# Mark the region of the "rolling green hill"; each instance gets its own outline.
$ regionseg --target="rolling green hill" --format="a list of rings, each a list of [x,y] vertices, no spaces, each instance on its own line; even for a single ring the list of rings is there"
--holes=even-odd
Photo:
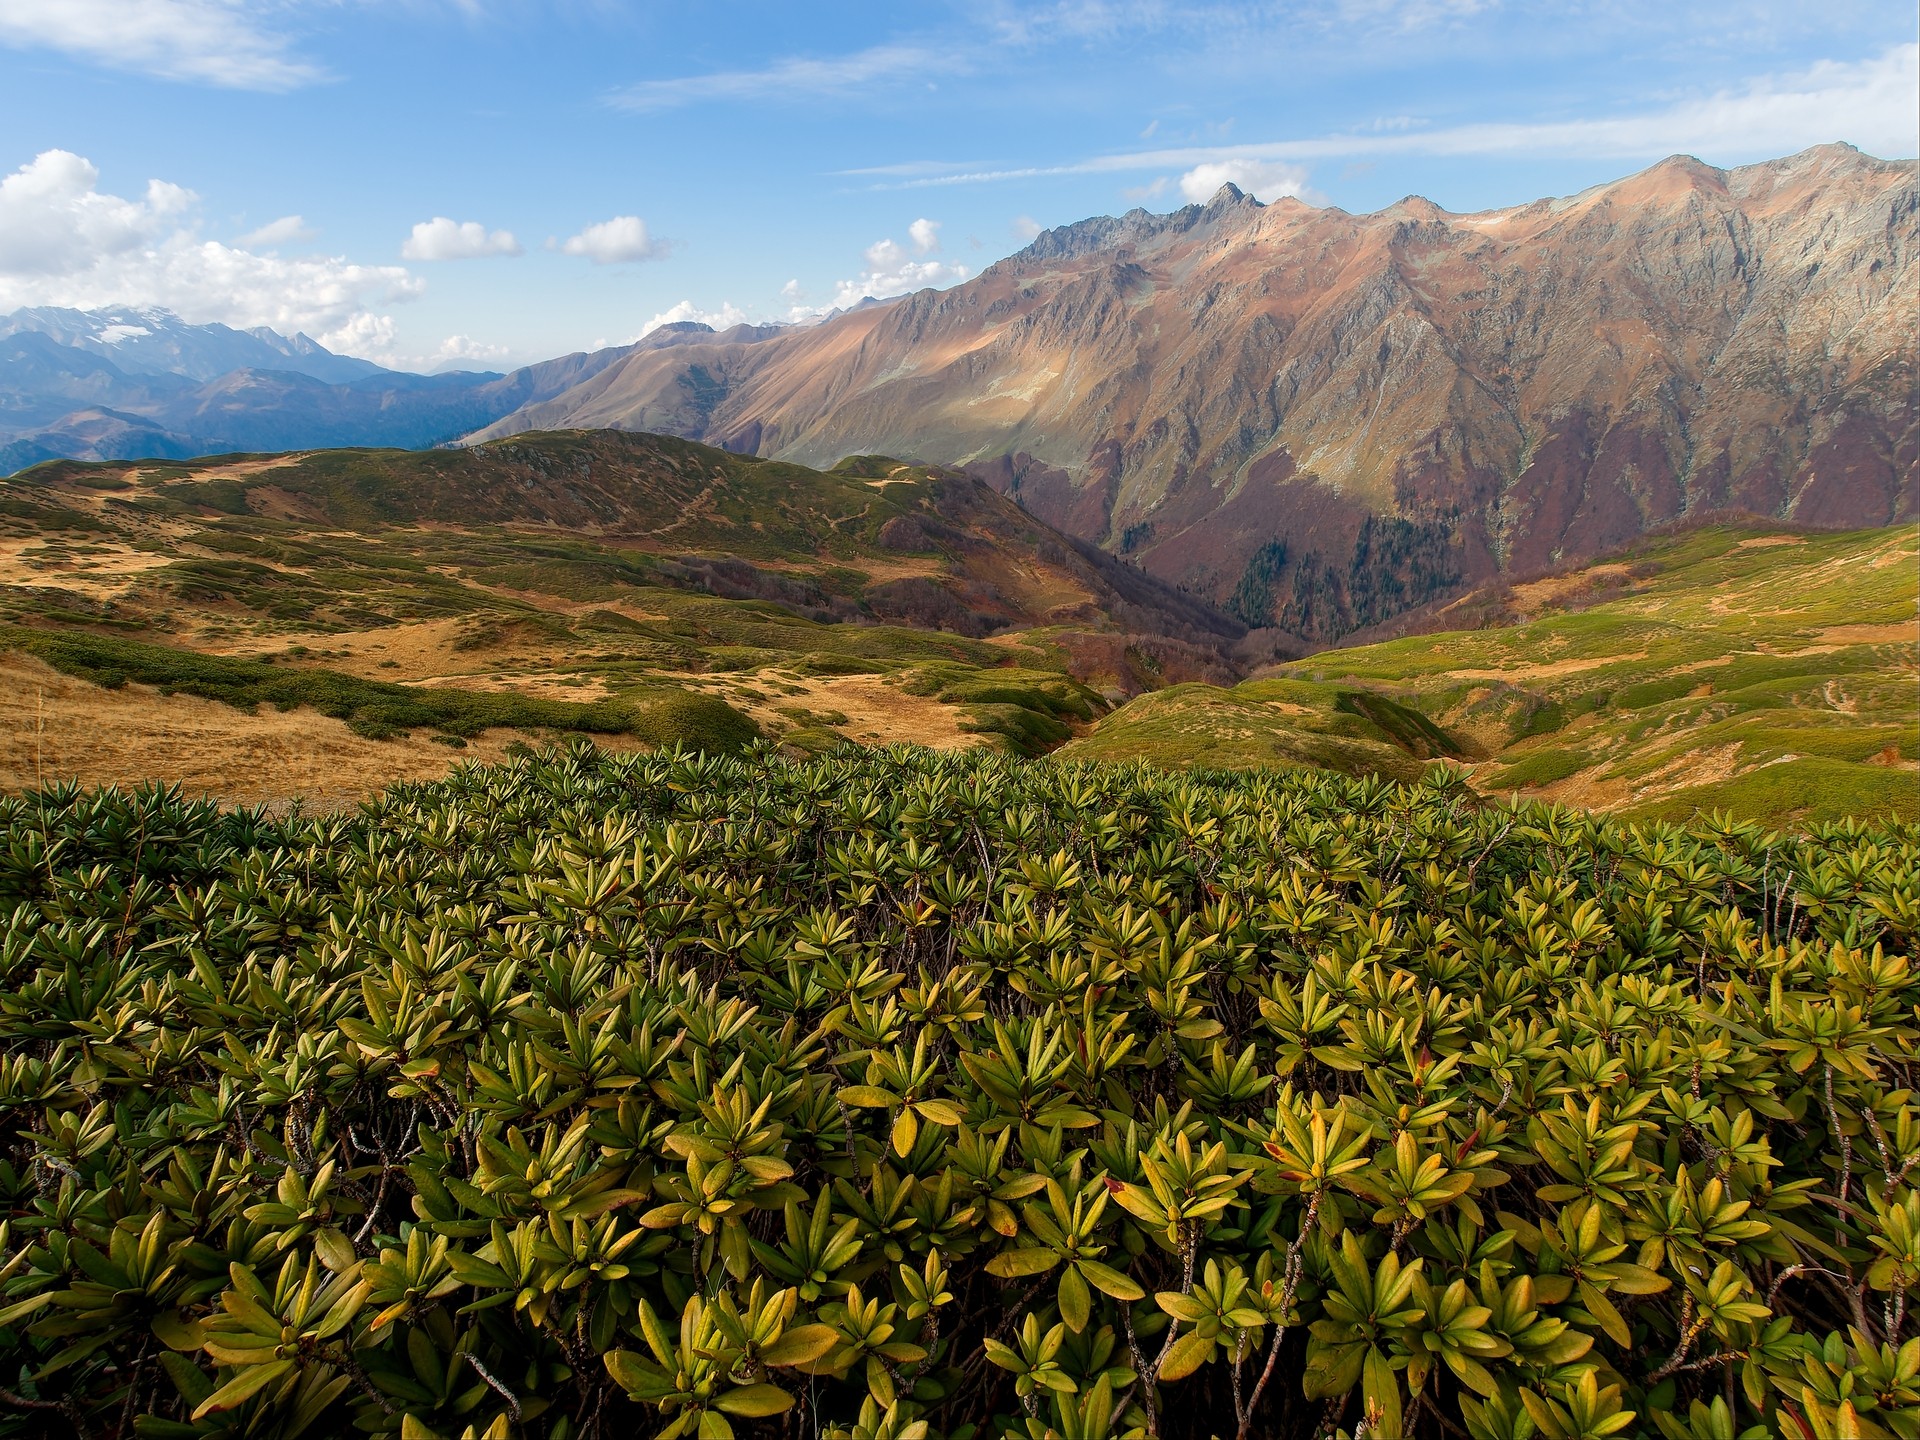
[[[1915,638],[1917,532],[1912,528],[1829,534],[1712,526],[1663,536],[1596,565],[1470,594],[1432,618],[1439,632],[1332,651],[1253,672],[1236,669],[1237,622],[1042,524],[984,484],[947,470],[857,455],[824,472],[647,434],[564,431],[439,452],[352,451],[92,465],[57,461],[0,483],[0,645],[88,681],[334,716],[360,736],[522,734],[668,735],[658,717],[720,704],[689,730],[739,743],[755,731],[813,751],[842,741],[974,744],[1185,768],[1311,767],[1408,779],[1436,759],[1468,766],[1476,789],[1666,819],[1718,808],[1774,823],[1871,813],[1920,814],[1920,719]],[[0,723],[39,723],[0,699]]]
[[[1915,595],[1920,533],[1911,527],[1837,534],[1801,534],[1712,527],[1657,539],[1621,556],[1568,574],[1468,597],[1439,618],[1508,622],[1316,654],[1226,689],[1196,684],[1135,699],[1063,749],[1067,757],[1141,759],[1182,768],[1288,763],[1397,774],[1418,756],[1452,753],[1471,764],[1475,787],[1666,819],[1717,809],[1768,821],[1818,821],[1868,813],[1920,814],[1920,673]],[[1406,710],[1440,728],[1444,744],[1406,724]]]
[[[1213,610],[1036,521],[982,483],[952,472],[864,455],[822,472],[646,434],[574,432],[526,435],[473,449],[423,452],[355,450],[114,464],[49,463],[0,482],[0,623],[17,627],[12,642],[71,674],[110,683],[123,679],[235,702],[313,703],[369,734],[390,733],[424,705],[456,737],[483,723],[620,733],[666,689],[688,689],[735,706],[763,731],[818,747],[838,737],[953,742],[974,734],[1027,751],[1056,744],[1110,702],[1169,677],[1232,674],[1223,656],[1242,627]],[[18,627],[85,634],[86,642],[23,641]],[[367,690],[382,683],[435,691],[431,704]],[[460,702],[459,691],[504,692],[528,704]],[[246,667],[279,666],[272,684]]]

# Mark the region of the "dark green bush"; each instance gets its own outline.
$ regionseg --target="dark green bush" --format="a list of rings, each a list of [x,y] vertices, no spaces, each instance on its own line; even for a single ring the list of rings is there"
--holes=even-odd
[[[1911,1437],[1920,1418],[1920,1107],[1914,1102],[1920,827],[1842,824],[1795,836],[1714,820],[1654,826],[1479,801],[1443,772],[1410,786],[1302,772],[1224,777],[849,747],[821,759],[599,754],[583,743],[396,789],[354,814],[273,819],[160,792],[52,790],[0,802],[0,1434],[185,1437],[696,1437],[700,1440],[1121,1440],[1121,1436],[1603,1438]]]
[[[761,736],[758,727],[747,717],[717,697],[685,691],[672,691],[640,698],[634,703],[633,716],[628,728],[639,738],[665,749],[676,745],[713,755],[743,751]]]
[[[1373,724],[1398,746],[1423,759],[1463,756],[1464,749],[1454,738],[1423,713],[1378,694],[1367,691],[1348,691],[1338,694],[1334,707],[1338,711],[1360,716]]]

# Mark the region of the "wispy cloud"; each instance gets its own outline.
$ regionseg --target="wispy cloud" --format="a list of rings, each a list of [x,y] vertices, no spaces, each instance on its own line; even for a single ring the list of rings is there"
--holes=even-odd
[[[896,178],[941,177],[989,168],[989,162],[922,159],[846,169],[835,173],[850,176],[867,176]]]
[[[915,173],[910,165],[890,167],[900,178],[881,181],[881,188],[907,188],[1006,181],[1064,175],[1178,170],[1201,166],[1397,155],[1448,156],[1575,156],[1626,160],[1688,150],[1710,158],[1784,153],[1831,140],[1845,140],[1878,155],[1911,155],[1915,137],[1913,118],[1920,101],[1920,45],[1904,44],[1862,61],[1823,60],[1797,73],[1756,77],[1744,85],[1629,114],[1546,121],[1492,122],[1434,128],[1380,129],[1277,141],[1145,150],[1099,156],[1060,164]]]
[[[996,40],[1017,46],[1067,42],[1101,43],[1145,35],[1168,35],[1236,45],[1251,37],[1338,31],[1350,35],[1413,33],[1461,23],[1500,7],[1501,0],[1215,0],[1056,0],[1039,4],[1003,0],[981,7],[981,18]]]
[[[272,247],[277,245],[298,243],[314,239],[318,232],[299,215],[282,216],[239,237],[237,243],[244,247]]]
[[[5,0],[0,5],[0,43],[15,48],[47,48],[111,68],[236,89],[279,91],[294,89],[324,78],[320,68],[292,53],[291,39],[271,26],[264,13],[269,7],[237,0]]]
[[[732,70],[639,82],[614,93],[608,102],[617,108],[635,112],[656,111],[715,101],[800,99],[847,93],[867,85],[912,79],[938,67],[951,74],[956,64],[955,56],[939,56],[929,49],[907,44],[887,44],[835,57],[785,57],[758,69]]]

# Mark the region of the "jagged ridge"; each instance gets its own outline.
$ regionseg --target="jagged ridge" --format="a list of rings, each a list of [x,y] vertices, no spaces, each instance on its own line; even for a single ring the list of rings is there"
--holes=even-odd
[[[1913,260],[1920,219],[1912,170],[1836,145],[1724,172],[1683,156],[1576,196],[1475,215],[1453,215],[1418,197],[1361,217],[1288,199],[1265,207],[1228,186],[1206,206],[1091,220],[1052,231],[971,281],[747,344],[714,337],[627,358],[479,433],[579,425],[658,430],[815,465],[861,449],[968,466],[1060,529],[1133,555],[1157,575],[1221,600],[1257,593],[1275,623],[1325,641],[1492,578],[1598,553],[1682,515],[1725,509],[1819,525],[1883,524],[1915,515],[1920,452],[1910,321],[1920,297]]]

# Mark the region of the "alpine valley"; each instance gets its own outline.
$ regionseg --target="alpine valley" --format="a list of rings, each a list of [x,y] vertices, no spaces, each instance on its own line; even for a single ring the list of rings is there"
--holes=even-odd
[[[1412,197],[1365,215],[1274,196],[1309,179],[1279,152],[1399,157],[1328,183],[1377,203],[1416,173],[1593,177],[1592,156],[1721,139],[1748,158],[1834,132],[1905,144],[1920,47],[1722,83],[1694,52],[1786,20],[1718,6],[1674,68],[1671,6],[1359,0],[1276,6],[1091,1],[940,6],[289,5],[259,0],[0,0],[0,72],[38,128],[35,70],[111,63],[56,121],[189,156],[212,115],[250,120],[198,163],[218,201],[161,180],[123,201],[71,151],[0,177],[0,284],[19,301],[203,295],[160,271],[255,277],[220,314],[383,336],[382,315],[284,301],[351,277],[438,315],[551,333],[737,276],[765,296],[922,182],[981,185],[878,243],[824,317],[718,331],[688,322],[506,373],[398,373],[314,341],[145,306],[22,309],[0,321],[0,1440],[1920,1440],[1920,193],[1914,168],[1836,144],[1726,171],[1681,157],[1579,194],[1467,215]],[[970,279],[938,241],[1044,187],[1060,215],[1148,163],[1192,205],[1056,227]],[[1580,134],[1577,169],[1509,156],[1488,135]],[[1609,59],[1561,16],[1633,10]],[[1096,157],[978,174],[926,155]],[[1322,140],[1222,144],[1228,117]],[[1868,7],[1827,5],[1806,24],[1844,40]],[[420,271],[360,263],[383,232]]]
[[[351,797],[515,742],[584,731],[608,743],[917,741],[1190,766],[1304,766],[1405,778],[1436,757],[1470,768],[1481,787],[1663,817],[1710,805],[1769,821],[1920,810],[1914,523],[1920,504],[1920,409],[1911,321],[1920,310],[1920,206],[1912,167],[1833,145],[1725,172],[1682,157],[1570,198],[1463,216],[1413,197],[1369,216],[1222,189],[1207,204],[1064,226],[955,288],[866,303],[805,326],[662,326],[635,343],[498,374],[405,375],[270,332],[192,325],[160,310],[22,310],[0,324],[0,571],[7,784],[62,766],[96,780],[140,778],[165,753],[170,775],[232,798]]]

